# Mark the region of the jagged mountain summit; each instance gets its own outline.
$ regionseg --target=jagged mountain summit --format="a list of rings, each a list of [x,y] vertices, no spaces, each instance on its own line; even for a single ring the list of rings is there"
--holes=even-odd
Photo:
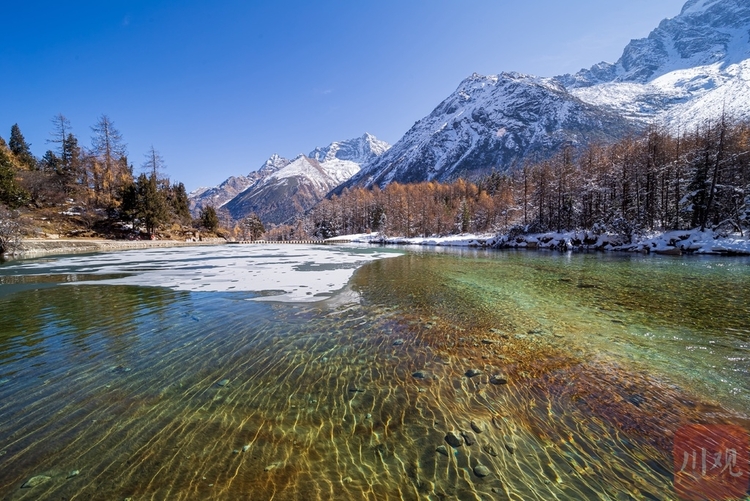
[[[367,133],[361,137],[333,143],[323,148],[316,148],[308,155],[301,154],[291,161],[277,155],[272,156],[259,170],[244,177],[245,187],[238,192],[233,193],[234,187],[242,185],[230,178],[217,187],[199,192],[192,202],[196,208],[199,202],[225,208],[235,220],[241,220],[254,211],[264,223],[277,224],[291,222],[313,206],[335,187],[346,181],[359,171],[362,163],[373,161],[389,149],[390,145]]]
[[[458,177],[471,178],[493,169],[503,170],[528,159],[541,160],[566,146],[585,145],[593,141],[611,141],[652,124],[664,125],[674,130],[692,128],[709,120],[717,120],[722,114],[735,119],[750,119],[750,3],[746,0],[689,0],[676,18],[664,20],[647,38],[630,41],[617,63],[600,63],[573,75],[545,78],[509,73],[490,76],[473,75],[466,80],[428,116],[418,121],[387,153],[363,166],[362,170],[334,193],[341,192],[345,186],[383,186],[393,181],[406,182],[430,180],[449,181]]]
[[[745,0],[689,0],[678,16],[665,20],[644,39],[633,40],[626,46],[620,59],[613,64],[601,63],[572,75],[556,77],[575,96],[591,104],[602,106],[630,118],[664,125],[674,130],[681,128],[693,128],[709,120],[715,120],[723,114],[734,119],[750,119],[750,4]]]
[[[189,194],[190,210],[194,217],[198,216],[200,212],[204,207],[211,206],[218,208],[224,205],[239,194],[255,184],[260,180],[270,175],[289,164],[291,161],[274,153],[258,170],[250,172],[247,176],[231,176],[216,187],[208,188],[200,188],[194,191]]]
[[[365,133],[362,137],[346,141],[335,142],[324,148],[317,148],[310,153],[308,157],[324,163],[333,162],[337,160],[344,161],[350,161],[362,165],[378,157],[390,148],[389,144],[378,139],[369,133]]]

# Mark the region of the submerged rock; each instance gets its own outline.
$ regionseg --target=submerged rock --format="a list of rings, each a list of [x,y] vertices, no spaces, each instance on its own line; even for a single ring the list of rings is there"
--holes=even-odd
[[[514,441],[512,437],[506,436],[504,438],[504,446],[509,453],[514,454],[516,450],[516,446]]]
[[[503,385],[508,383],[508,381],[507,376],[499,374],[495,374],[490,377],[490,383],[497,385]]]
[[[449,454],[448,449],[443,445],[441,445],[436,448],[436,452],[437,452],[445,456],[449,456]]]
[[[397,346],[405,344],[403,339],[397,339],[393,342],[393,346]]]
[[[455,448],[462,446],[464,442],[462,437],[458,434],[454,432],[449,432],[445,437],[446,442],[451,446]]]
[[[482,428],[477,422],[472,420],[470,423],[470,425],[473,431],[477,433],[482,433]]]
[[[38,475],[31,478],[24,483],[20,488],[32,488],[42,484],[52,479],[51,477],[44,475]]]
[[[491,474],[491,471],[486,466],[479,464],[477,464],[474,468],[473,470],[476,476],[480,477],[481,478],[485,477]]]
[[[482,371],[478,369],[470,369],[464,374],[469,378],[477,376],[482,374]]]
[[[69,472],[66,478],[69,479],[79,475],[81,471],[77,470],[73,470]]]
[[[223,379],[216,384],[220,387],[224,387],[228,385],[230,381],[228,380],[230,379]]]
[[[412,375],[414,378],[421,379],[425,379],[427,376],[425,372],[421,371],[417,371],[412,374]]]
[[[476,443],[476,439],[472,433],[463,431],[462,430],[461,434],[464,439],[466,445],[470,446],[475,444]]]

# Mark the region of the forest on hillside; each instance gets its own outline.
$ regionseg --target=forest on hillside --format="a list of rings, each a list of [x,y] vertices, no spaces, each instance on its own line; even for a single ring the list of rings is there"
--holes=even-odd
[[[211,231],[217,230],[218,222],[214,209],[206,210],[195,223],[190,216],[188,197],[183,183],[174,183],[164,174],[165,162],[157,150],[151,147],[140,166],[141,174],[135,174],[133,164],[129,162],[125,143],[121,134],[107,115],[102,115],[91,129],[91,147],[83,147],[74,133],[70,122],[64,115],[60,114],[52,118],[52,126],[48,143],[50,147],[41,158],[35,158],[18,125],[12,125],[8,142],[0,136],[0,253],[23,233],[34,229],[24,229],[18,209],[23,209],[27,219],[57,220],[60,228],[66,228],[69,232],[68,236],[101,236],[127,238],[148,238],[158,230],[165,228],[180,232],[198,224]]]
[[[521,165],[504,172],[495,171],[475,183],[460,179],[450,184],[427,182],[405,185],[393,183],[382,189],[353,188],[323,201],[307,215],[305,226],[316,236],[326,238],[338,235],[377,231],[388,236],[414,237],[464,233],[523,231],[528,232],[564,231],[585,229],[633,236],[642,232],[695,228],[710,228],[746,234],[750,229],[750,123],[733,123],[723,120],[675,135],[653,126],[640,135],[628,137],[609,145],[593,144],[580,151],[570,147],[546,161]]]
[[[459,179],[451,183],[426,182],[411,184],[392,183],[382,189],[353,188],[326,199],[293,224],[276,226],[267,231],[255,214],[242,221],[224,220],[222,210],[207,206],[196,221],[191,219],[184,184],[172,182],[163,174],[165,163],[153,146],[143,159],[140,175],[135,175],[120,134],[106,114],[92,127],[91,148],[82,147],[64,115],[53,117],[50,148],[41,158],[34,158],[17,124],[12,127],[8,143],[0,137],[0,253],[9,233],[19,234],[18,207],[40,216],[65,214],[80,225],[69,236],[88,234],[121,238],[143,230],[147,235],[170,229],[183,233],[197,228],[240,239],[287,240],[330,237],[347,234],[378,232],[386,236],[424,237],[465,233],[506,233],[584,230],[621,234],[628,239],[648,231],[702,228],[750,234],[750,124],[721,120],[675,135],[656,127],[612,144],[592,144],[583,149],[566,148],[546,161],[515,166],[503,172],[494,171],[475,182]]]

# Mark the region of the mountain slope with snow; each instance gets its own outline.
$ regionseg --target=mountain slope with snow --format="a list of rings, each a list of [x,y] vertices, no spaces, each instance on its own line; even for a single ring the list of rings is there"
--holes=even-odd
[[[287,164],[263,177],[229,201],[224,206],[235,220],[241,220],[254,211],[264,223],[279,224],[292,221],[312,207],[334,188],[349,179],[360,170],[361,163],[374,160],[388,150],[389,145],[368,133],[359,138],[334,143],[324,148],[317,148],[308,155],[300,155]]]
[[[419,121],[386,153],[365,165],[361,171],[336,191],[352,185],[382,186],[395,181],[403,183],[428,180],[447,181],[461,177],[475,177],[494,168],[506,168],[528,157],[543,158],[565,146],[578,146],[594,141],[613,140],[634,129],[633,125],[616,114],[586,103],[572,95],[556,81],[514,73],[505,73],[494,76],[473,75],[466,80],[428,116]]]
[[[290,160],[284,158],[274,154],[257,170],[249,173],[247,176],[232,176],[223,182],[218,186],[210,188],[200,188],[194,191],[189,194],[190,210],[194,217],[198,217],[199,213],[204,207],[211,206],[215,208],[220,208],[239,194],[263,179],[289,164]]]
[[[717,120],[723,113],[731,118],[743,120],[750,119],[750,3],[745,0],[689,0],[677,17],[665,20],[646,38],[631,41],[625,48],[621,57],[615,64],[601,63],[572,75],[566,75],[555,78],[581,100],[620,113],[629,118],[664,125],[673,130],[697,127],[707,120]]]

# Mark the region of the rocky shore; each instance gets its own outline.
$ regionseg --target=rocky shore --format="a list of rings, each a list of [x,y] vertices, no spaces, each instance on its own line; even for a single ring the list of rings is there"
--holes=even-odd
[[[390,237],[376,233],[348,235],[326,239],[327,243],[344,242],[379,244],[512,249],[541,249],[563,251],[618,251],[672,255],[697,254],[750,256],[750,237],[740,233],[727,233],[710,230],[691,229],[628,235],[629,236],[585,230],[562,232],[491,234],[465,234],[445,236],[419,237]]]
[[[215,245],[226,244],[225,240],[220,238],[204,239],[199,241],[157,240],[117,240],[86,238],[79,238],[75,239],[22,239],[20,250],[12,256],[2,256],[6,258],[27,258],[51,255],[99,252],[138,249],[206,245]]]

